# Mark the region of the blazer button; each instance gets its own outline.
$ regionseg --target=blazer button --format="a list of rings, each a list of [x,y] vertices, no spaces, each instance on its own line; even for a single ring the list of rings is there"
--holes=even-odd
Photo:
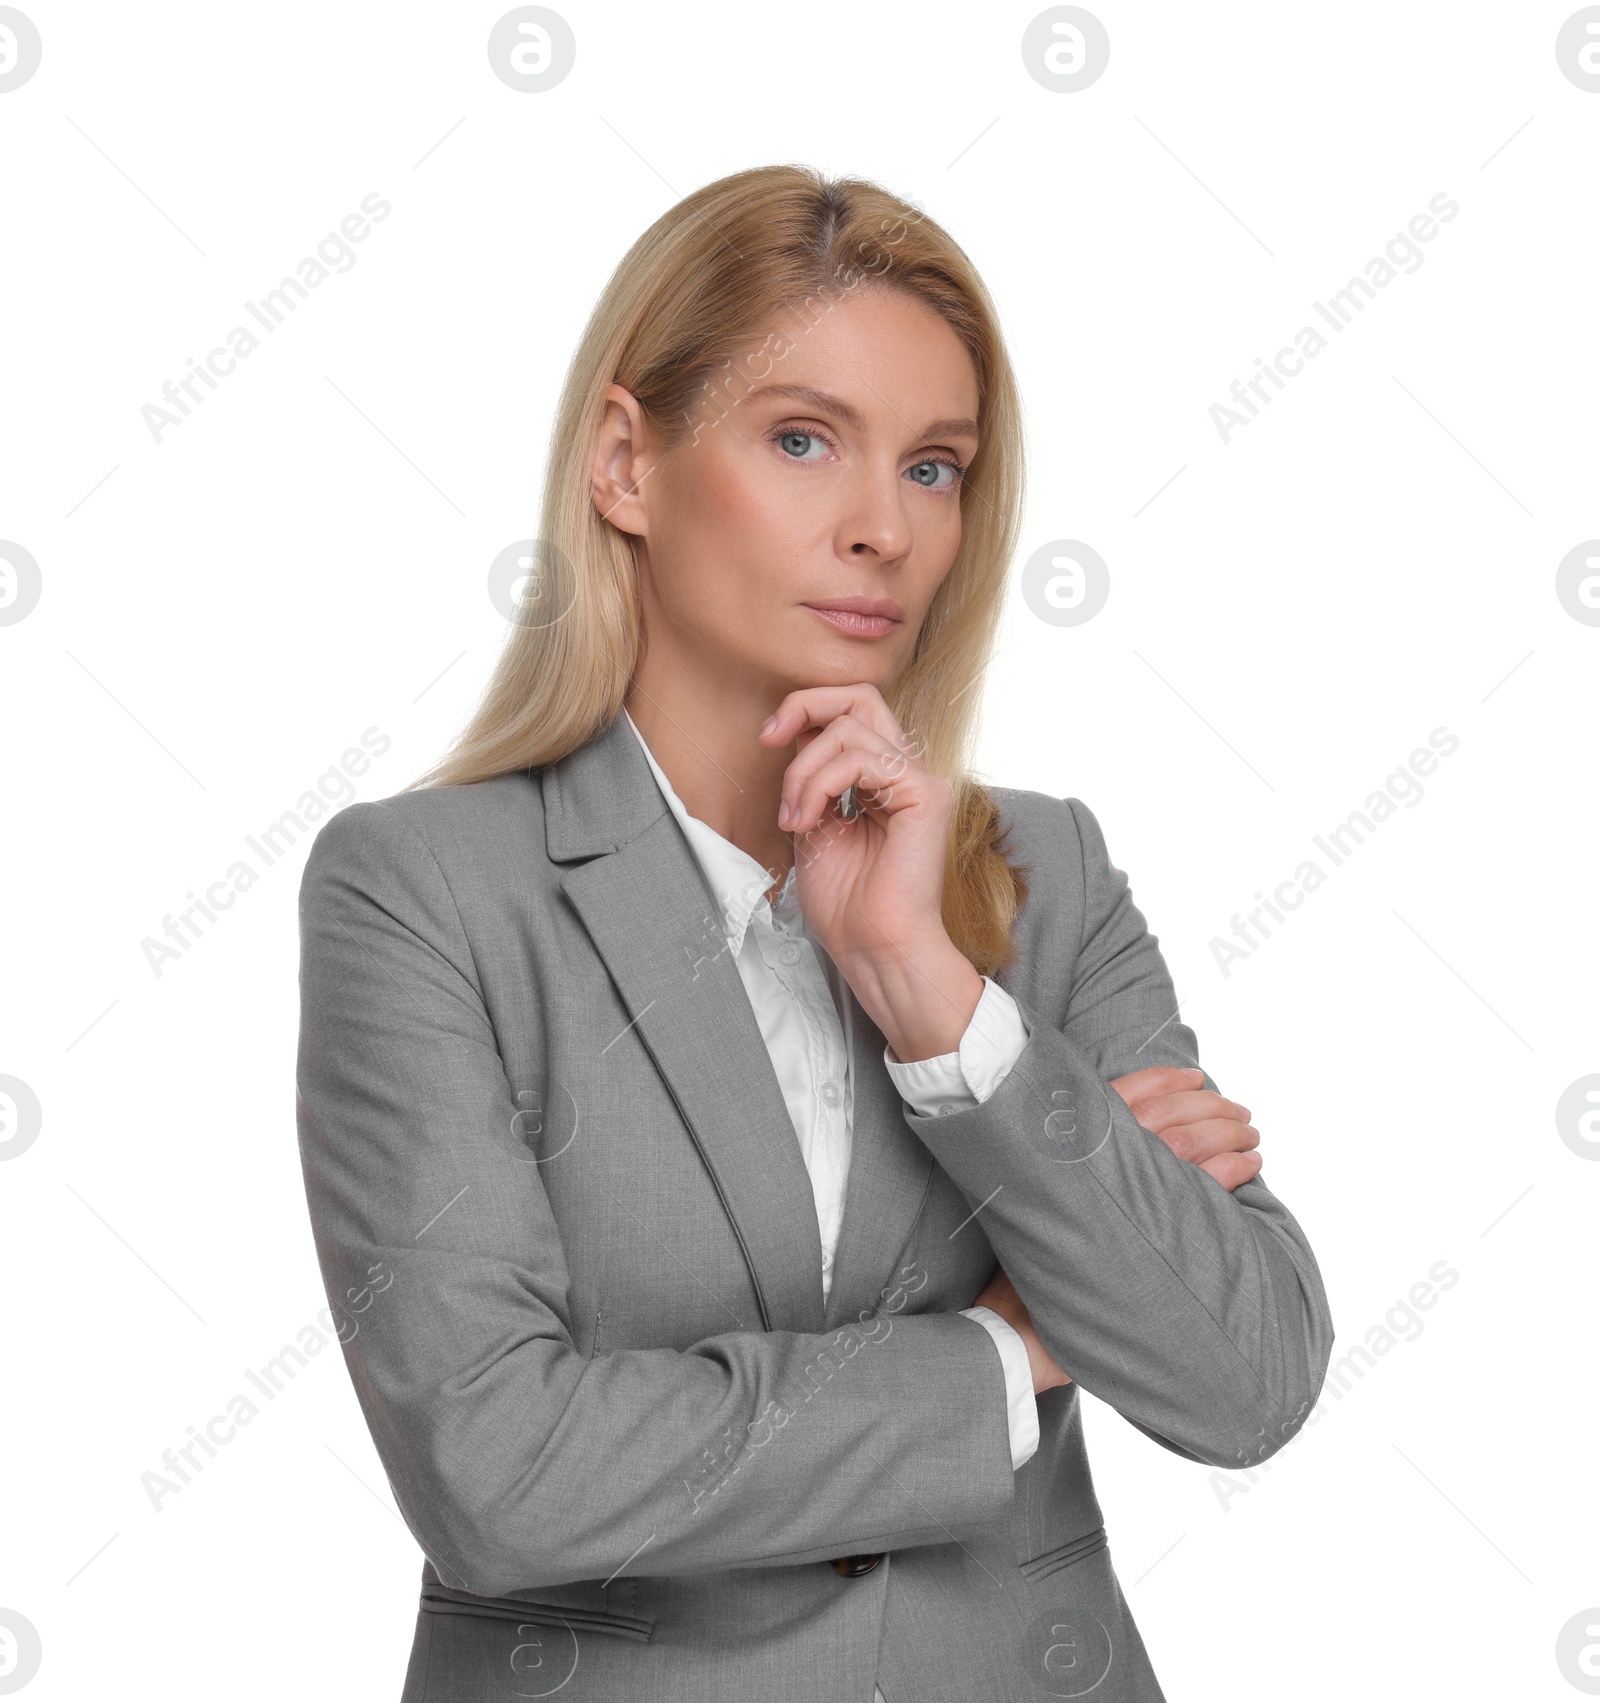
[[[853,1578],[862,1576],[874,1570],[883,1559],[883,1552],[840,1557],[833,1560],[831,1564],[842,1576]]]

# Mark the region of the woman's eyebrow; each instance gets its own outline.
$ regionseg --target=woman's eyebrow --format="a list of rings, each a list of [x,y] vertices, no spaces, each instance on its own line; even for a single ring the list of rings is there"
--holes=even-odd
[[[805,403],[818,410],[832,414],[853,430],[865,432],[866,422],[857,410],[842,398],[812,386],[789,383],[776,383],[757,387],[749,393],[751,398],[766,396],[784,397]],[[939,436],[965,436],[976,438],[980,435],[977,422],[968,418],[949,418],[932,422],[922,435],[927,439]]]

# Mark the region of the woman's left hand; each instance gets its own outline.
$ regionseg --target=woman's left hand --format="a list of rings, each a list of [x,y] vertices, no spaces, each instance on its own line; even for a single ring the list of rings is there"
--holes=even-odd
[[[1159,1137],[1177,1157],[1198,1165],[1230,1192],[1259,1173],[1262,1161],[1255,1149],[1261,1137],[1250,1121],[1250,1109],[1202,1087],[1200,1071],[1186,1068],[1153,1065],[1113,1080],[1109,1084],[1124,1100],[1140,1125]]]
[[[942,918],[943,883],[954,799],[950,784],[921,763],[875,685],[808,688],[789,693],[757,737],[768,747],[799,744],[784,777],[778,824],[795,836],[798,894],[809,927],[843,972],[903,955],[914,959],[950,946]],[[848,822],[839,814],[838,797],[853,785],[858,814]]]

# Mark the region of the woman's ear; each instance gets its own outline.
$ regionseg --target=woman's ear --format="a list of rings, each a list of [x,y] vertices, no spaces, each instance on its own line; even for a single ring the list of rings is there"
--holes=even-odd
[[[654,464],[647,446],[647,432],[639,400],[621,385],[613,383],[607,387],[604,412],[591,465],[591,496],[600,515],[621,531],[640,536],[647,536],[647,503],[640,489]]]

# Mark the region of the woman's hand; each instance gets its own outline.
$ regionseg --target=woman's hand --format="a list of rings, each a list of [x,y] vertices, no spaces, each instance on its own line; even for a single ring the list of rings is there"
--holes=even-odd
[[[950,785],[923,765],[875,686],[864,683],[789,692],[757,737],[764,746],[780,747],[794,740],[799,747],[784,776],[778,825],[795,835],[798,889],[807,922],[837,964],[873,958],[898,950],[914,951],[948,938],[942,922],[942,893],[954,797]],[[838,797],[854,785],[858,814],[848,822],[839,814]]]
[[[1250,1109],[1198,1086],[1203,1074],[1196,1069],[1154,1065],[1115,1079],[1109,1085],[1117,1090],[1139,1123],[1166,1143],[1178,1157],[1198,1165],[1230,1192],[1258,1174],[1263,1161],[1255,1150],[1261,1137],[1249,1121]]]
[[[1163,1140],[1178,1157],[1197,1164],[1230,1191],[1256,1175],[1261,1166],[1258,1131],[1248,1123],[1249,1109],[1197,1085],[1202,1075],[1197,1069],[1157,1066],[1131,1073],[1111,1082],[1142,1126]],[[1036,1393],[1072,1382],[1046,1349],[1033,1326],[1030,1313],[1003,1268],[997,1268],[994,1276],[972,1305],[991,1308],[1018,1332],[1027,1349]]]
[[[798,898],[808,925],[901,1062],[955,1052],[983,992],[983,979],[951,940],[942,921],[943,882],[954,803],[951,785],[922,764],[874,685],[801,689],[787,695],[757,737],[772,748],[795,741],[799,748],[784,775],[778,824],[795,835]],[[846,821],[836,801],[852,785],[858,814]]]
[[[1202,1074],[1194,1069],[1158,1066],[1131,1073],[1111,1082],[1142,1126],[1163,1140],[1178,1157],[1198,1165],[1230,1191],[1256,1175],[1261,1166],[1258,1131],[1248,1123],[1249,1109],[1197,1085]],[[1072,1381],[1051,1356],[1034,1329],[1028,1309],[1002,1267],[972,1305],[989,1307],[1016,1330],[1027,1348],[1036,1394]]]
[[[1070,1383],[1072,1379],[1057,1364],[1039,1338],[1032,1324],[1030,1313],[1003,1268],[997,1268],[994,1276],[972,1304],[990,1308],[1015,1329],[1027,1348],[1035,1394]]]

